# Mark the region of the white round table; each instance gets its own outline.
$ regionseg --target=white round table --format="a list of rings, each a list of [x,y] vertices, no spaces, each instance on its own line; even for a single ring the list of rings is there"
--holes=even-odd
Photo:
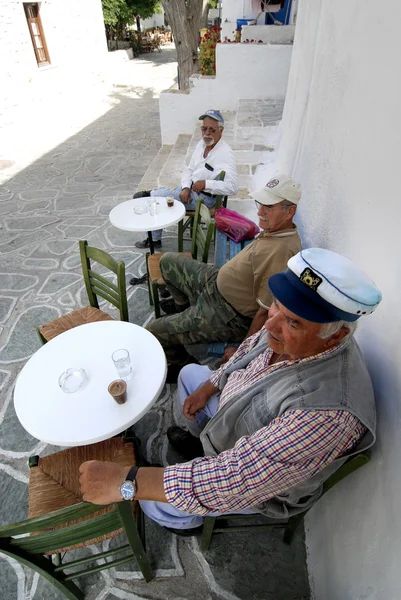
[[[150,253],[154,253],[153,241],[151,232],[174,224],[184,218],[186,209],[184,204],[179,201],[175,200],[173,207],[167,207],[166,197],[160,197],[155,196],[151,197],[158,203],[158,214],[152,217],[149,212],[142,214],[136,214],[134,211],[135,204],[147,202],[147,198],[137,198],[126,201],[118,205],[111,210],[109,217],[111,224],[117,228],[127,231],[138,232],[148,232],[150,244]]]
[[[29,360],[23,368],[17,380],[14,393],[14,401],[16,413],[23,427],[35,438],[51,444],[65,446],[85,445],[108,439],[130,427],[144,415],[158,398],[164,385],[167,371],[165,354],[158,340],[144,328],[123,321],[104,321],[83,325],[64,332],[41,347]],[[116,402],[108,392],[108,383],[119,378],[111,357],[113,351],[120,348],[129,350],[132,366],[133,376],[127,383],[127,402],[121,405]],[[72,367],[84,368],[89,377],[89,382],[83,390],[70,394],[62,391],[58,384],[59,376],[67,369]]]

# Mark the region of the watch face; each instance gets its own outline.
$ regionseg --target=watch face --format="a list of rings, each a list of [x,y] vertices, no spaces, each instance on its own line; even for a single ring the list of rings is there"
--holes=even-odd
[[[121,496],[122,496],[124,500],[132,500],[135,494],[135,486],[133,482],[129,481],[124,481],[120,488]]]

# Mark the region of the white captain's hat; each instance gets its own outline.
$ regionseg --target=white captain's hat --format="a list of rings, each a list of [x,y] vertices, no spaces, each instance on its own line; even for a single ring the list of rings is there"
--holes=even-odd
[[[351,322],[356,320],[361,316],[372,313],[378,306],[382,298],[382,294],[371,279],[361,270],[348,259],[327,249],[317,248],[309,248],[298,253],[288,261],[286,271],[276,274],[269,278],[268,285],[274,296],[289,310],[300,317],[312,322],[325,323],[344,320]]]

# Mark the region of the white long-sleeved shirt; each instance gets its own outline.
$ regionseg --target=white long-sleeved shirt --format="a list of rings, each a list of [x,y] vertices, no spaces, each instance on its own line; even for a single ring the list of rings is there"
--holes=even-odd
[[[236,163],[234,152],[231,148],[224,140],[220,139],[216,145],[208,154],[205,159],[203,156],[206,145],[201,139],[195,149],[188,165],[184,171],[181,183],[182,188],[186,187],[191,188],[192,183],[201,180],[205,180],[205,192],[222,195],[235,195],[238,190],[238,181]],[[224,181],[216,181],[215,179],[223,169],[225,173]],[[205,165],[210,166],[213,170],[208,169]]]

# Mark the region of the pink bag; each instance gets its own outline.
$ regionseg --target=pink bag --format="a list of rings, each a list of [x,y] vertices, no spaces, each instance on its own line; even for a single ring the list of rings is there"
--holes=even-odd
[[[253,239],[260,231],[258,226],[252,221],[235,211],[222,207],[215,210],[215,221],[217,229],[225,233],[227,237],[237,243],[238,242],[245,240]]]

